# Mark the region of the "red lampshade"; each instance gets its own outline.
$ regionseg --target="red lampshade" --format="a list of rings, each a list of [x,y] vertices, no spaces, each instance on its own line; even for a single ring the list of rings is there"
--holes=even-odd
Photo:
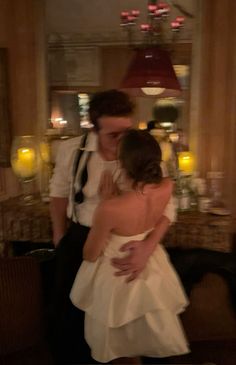
[[[156,46],[154,47],[136,49],[136,55],[135,55],[121,84],[121,89],[125,89],[125,91],[135,96],[143,96],[146,94],[140,88],[162,88],[165,90],[157,96],[163,97],[178,96],[181,92],[181,88],[170,59],[168,52]]]

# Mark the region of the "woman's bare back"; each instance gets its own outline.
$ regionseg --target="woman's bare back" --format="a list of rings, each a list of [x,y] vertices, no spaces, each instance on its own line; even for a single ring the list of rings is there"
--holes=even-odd
[[[110,200],[108,204],[111,204],[113,208],[111,216],[107,219],[114,219],[112,232],[123,236],[132,236],[143,232],[154,227],[158,222],[161,217],[170,198],[173,184],[170,179],[166,178],[159,184],[146,184],[143,188],[126,192],[119,196]]]

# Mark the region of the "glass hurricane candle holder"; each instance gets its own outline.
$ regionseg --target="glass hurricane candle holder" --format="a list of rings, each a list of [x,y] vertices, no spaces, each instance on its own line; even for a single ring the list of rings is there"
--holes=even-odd
[[[192,175],[194,171],[195,167],[195,158],[194,154],[190,151],[183,151],[178,153],[178,163],[179,169],[183,175]]]
[[[11,165],[14,172],[20,181],[22,190],[22,195],[21,199],[23,204],[28,205],[34,204],[36,201],[34,193],[34,186],[35,180],[38,170],[38,157],[37,146],[36,141],[34,136],[16,136],[13,140],[11,151]]]
[[[49,202],[49,184],[52,173],[53,166],[51,160],[51,145],[49,140],[48,137],[43,137],[39,145],[40,159],[41,157],[42,164],[41,189],[41,197],[44,202]]]

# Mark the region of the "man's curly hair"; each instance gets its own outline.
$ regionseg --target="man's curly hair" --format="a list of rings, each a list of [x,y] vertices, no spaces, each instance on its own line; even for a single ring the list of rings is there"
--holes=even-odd
[[[93,124],[95,129],[99,131],[99,126],[98,119],[103,116],[110,116],[119,117],[128,116],[132,115],[134,111],[135,105],[131,100],[128,94],[118,90],[113,89],[94,94],[91,99],[89,105],[89,111],[90,119]]]

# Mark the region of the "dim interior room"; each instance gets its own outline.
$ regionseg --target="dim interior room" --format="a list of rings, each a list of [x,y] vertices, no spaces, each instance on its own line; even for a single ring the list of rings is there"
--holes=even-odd
[[[232,0],[173,0],[163,1],[141,0],[20,0],[0,0],[0,229],[0,277],[9,279],[8,267],[3,261],[35,250],[36,261],[40,263],[44,293],[47,302],[52,283],[52,262],[55,252],[52,242],[52,230],[49,212],[49,183],[55,163],[58,147],[64,141],[83,134],[93,128],[88,113],[89,100],[94,93],[110,89],[120,89],[131,95],[136,105],[134,118],[135,128],[148,130],[160,143],[169,174],[175,182],[175,202],[178,213],[176,221],[170,228],[163,242],[168,248],[180,250],[183,255],[188,251],[215,252],[235,258],[236,242],[236,193],[236,69],[236,2]],[[234,365],[236,360],[236,331],[235,298],[233,304],[231,298],[236,288],[235,265],[226,268],[225,276],[217,269],[207,270],[208,264],[203,253],[201,257],[206,275],[197,278],[191,293],[189,310],[183,315],[183,323],[192,346],[192,356],[171,359],[169,363],[210,363],[217,365]],[[30,322],[28,315],[39,319],[42,313],[39,303],[42,299],[38,270],[29,264],[27,269],[37,285],[32,289],[21,270],[19,276],[13,273],[11,293],[17,279],[21,279],[20,286],[34,298],[32,312],[26,313],[25,321],[30,324],[24,337],[18,334],[13,318],[18,323],[20,305],[27,305],[20,294],[15,302],[15,318],[8,314],[6,302],[2,302],[10,323],[0,334],[0,359],[12,359],[12,364],[16,364],[15,352],[40,344],[40,352],[27,353],[25,358],[35,359],[34,355],[40,353],[40,364],[52,363],[48,351],[48,346],[40,336],[30,338],[29,331],[42,332],[40,320]],[[160,66],[161,70],[147,62],[152,58],[158,61],[162,54],[166,57]],[[4,338],[5,350],[1,353],[1,342]],[[1,280],[0,291],[6,288]],[[12,342],[5,341],[8,335]],[[169,63],[170,71],[165,67]]]

